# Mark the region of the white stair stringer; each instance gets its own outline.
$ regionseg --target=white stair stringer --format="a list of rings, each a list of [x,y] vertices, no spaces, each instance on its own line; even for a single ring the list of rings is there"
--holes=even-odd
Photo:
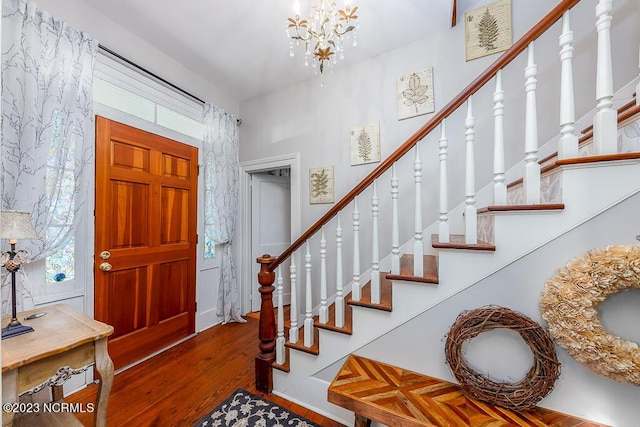
[[[393,312],[388,312],[353,306],[353,336],[320,329],[320,354],[316,356],[294,350],[290,350],[290,373],[274,370],[274,393],[300,403],[315,411],[342,422],[351,423],[352,417],[348,412],[327,402],[326,393],[329,382],[313,377],[314,375],[393,329],[496,272],[640,191],[640,159],[566,166],[561,169],[562,179],[564,211],[504,212],[495,213],[495,252],[473,251],[449,249],[439,250],[439,284],[435,286],[414,283],[396,282],[393,288]]]

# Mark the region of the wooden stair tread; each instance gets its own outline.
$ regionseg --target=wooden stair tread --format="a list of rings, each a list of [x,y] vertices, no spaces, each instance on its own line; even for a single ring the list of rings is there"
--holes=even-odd
[[[554,163],[546,165],[541,167],[540,170],[541,175],[545,175],[544,174],[559,168],[558,164],[554,162]],[[520,184],[524,182],[523,178],[521,177],[507,184],[508,189]],[[552,158],[557,156],[557,152],[547,157]],[[548,160],[547,158],[537,162],[541,164]]]
[[[604,425],[543,408],[536,408],[530,411],[517,412],[478,401],[466,395],[459,385],[373,360],[351,354],[346,361],[330,385],[327,393],[328,401],[366,418],[388,425],[408,427],[428,426],[433,427],[493,426],[516,425],[524,427],[531,426],[563,426],[604,427]],[[443,412],[442,407],[450,408]]]
[[[635,105],[635,99],[620,108],[618,111],[618,124],[640,113],[640,105]],[[565,163],[575,159],[562,159],[541,168],[541,175],[557,168],[562,165],[571,164],[586,163],[588,162],[575,162]],[[593,129],[591,125],[582,131],[582,135],[579,139],[579,145],[582,145],[593,138]],[[558,156],[558,152],[557,151],[547,156],[538,162],[539,164],[543,164]],[[507,184],[507,189],[523,183],[523,178],[519,178]],[[600,160],[591,160],[594,162],[608,160],[610,159],[602,159]],[[589,156],[588,158],[601,156]],[[578,159],[583,159],[583,157],[579,157]],[[616,161],[620,159],[612,159]]]
[[[439,242],[439,236],[435,233],[432,237],[432,247],[440,249],[462,249],[466,250],[489,251],[495,251],[495,245],[483,241],[479,241],[475,244],[465,244],[465,235],[450,235],[450,243],[443,243]]]
[[[295,343],[288,341],[285,343],[285,347],[298,350],[307,353],[312,354],[317,356],[319,353],[319,332],[317,328],[314,328],[314,336],[313,345],[310,347],[304,347],[304,326],[299,328],[299,340]],[[317,320],[317,316],[314,316],[314,324]],[[286,360],[289,360],[288,356]]]
[[[437,257],[432,255],[423,255],[423,277],[417,277],[413,275],[414,258],[414,254],[403,254],[400,260],[400,272],[396,276],[390,273],[385,276],[389,280],[397,280],[436,284],[438,283]]]
[[[622,122],[632,117],[637,114],[640,114],[640,105],[635,105],[621,113],[618,117],[619,122]]]
[[[603,155],[599,155],[559,160],[555,163],[562,166],[568,165],[583,164],[611,161],[619,161],[640,159],[640,152],[633,152],[631,153],[622,153]]]
[[[299,328],[298,335],[299,339],[296,343],[292,343],[288,340],[285,344],[285,362],[282,364],[273,363],[271,367],[286,372],[290,372],[290,349],[294,349],[315,355],[319,355],[319,332],[318,328],[351,335],[352,333],[352,308],[347,304],[345,304],[345,325],[341,328],[335,326],[335,304],[330,304],[328,313],[329,321],[326,325],[319,322],[319,316],[314,316],[314,345],[308,348],[304,346],[304,326]],[[288,333],[289,325],[285,331],[285,336],[288,337]]]
[[[623,113],[626,117],[627,114],[624,114],[626,112],[632,108],[636,106],[636,105],[635,95],[633,99],[619,108],[618,107],[617,113],[618,111],[618,117],[620,117]],[[593,124],[592,124],[581,131],[581,134],[586,135],[584,134],[591,133],[592,135],[593,128]],[[619,118],[619,122],[626,119]]]
[[[315,327],[332,331],[345,334],[352,335],[353,330],[352,327],[352,309],[350,305],[345,302],[344,325],[345,326],[341,327],[336,326],[335,321],[335,303],[331,304],[328,311],[328,322],[325,324],[320,323],[318,319],[314,324]],[[349,296],[347,294],[347,299]]]
[[[541,165],[554,158],[557,157],[558,153],[557,151],[556,151],[552,153],[538,161],[539,165],[540,163]]]
[[[386,273],[380,272],[380,304],[375,304],[371,302],[371,281],[367,282],[361,289],[361,299],[358,301],[353,300],[351,294],[350,294],[346,300],[347,304],[357,306],[392,312],[392,282],[386,278]]]
[[[288,373],[290,372],[290,349],[285,344],[285,361],[283,364],[279,364],[275,362],[273,362],[271,366],[275,369]]]
[[[493,205],[481,208],[477,210],[478,215],[479,214],[495,212],[518,212],[522,211],[563,210],[565,207],[565,205],[561,203],[555,204],[535,204],[513,205]]]

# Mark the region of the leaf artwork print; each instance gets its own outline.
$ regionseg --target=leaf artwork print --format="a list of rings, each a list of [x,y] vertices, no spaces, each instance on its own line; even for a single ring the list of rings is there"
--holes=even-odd
[[[493,2],[472,10],[466,11],[464,16],[465,30],[465,59],[468,61],[507,50],[512,45],[511,4],[511,0],[497,0]]]
[[[416,73],[412,73],[409,79],[409,88],[403,91],[403,95],[405,99],[404,103],[406,106],[415,108],[416,115],[418,112],[418,106],[427,102],[428,96],[426,95],[428,87],[427,85],[421,85],[421,79]]]
[[[397,93],[398,119],[400,120],[428,113],[435,112],[434,96],[433,67],[429,67],[421,71],[416,71],[398,77],[397,82]]]
[[[333,166],[327,166],[323,167],[315,167],[309,169],[309,200],[311,204],[326,203],[333,203],[334,199],[334,171]]]
[[[372,122],[350,128],[349,132],[350,150],[351,166],[361,165],[380,161],[380,127],[379,122]]]
[[[325,169],[321,169],[321,172],[311,173],[312,183],[312,196],[315,198],[328,195],[328,180],[329,178]]]
[[[358,136],[358,147],[359,155],[363,162],[369,162],[371,159],[372,148],[372,144],[371,139],[364,126]]]
[[[489,8],[486,8],[477,26],[479,31],[478,36],[479,42],[479,46],[485,49],[487,52],[496,49],[496,45],[495,44],[499,35],[499,31],[498,22],[495,16],[490,13]]]

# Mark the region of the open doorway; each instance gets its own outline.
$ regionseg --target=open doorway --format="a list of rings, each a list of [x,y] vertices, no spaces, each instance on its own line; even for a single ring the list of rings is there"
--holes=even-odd
[[[243,313],[260,310],[261,301],[257,281],[258,265],[255,258],[266,253],[277,257],[300,234],[300,187],[299,154],[288,155],[242,163],[241,188],[243,193],[241,197],[242,213],[239,239],[241,243],[240,247],[242,295]],[[288,263],[282,267],[282,274],[285,279],[285,304],[290,304],[289,277]]]
[[[251,248],[251,259],[256,259],[264,254],[269,254],[273,256],[278,256],[291,244],[291,230],[290,169],[285,168],[251,174]],[[254,286],[252,290],[251,301],[251,312],[260,311],[261,301],[258,287]],[[290,289],[285,284],[284,296],[286,305],[290,302]],[[258,264],[253,262],[252,276],[256,278],[259,271]],[[283,264],[282,268],[286,270],[286,266]]]

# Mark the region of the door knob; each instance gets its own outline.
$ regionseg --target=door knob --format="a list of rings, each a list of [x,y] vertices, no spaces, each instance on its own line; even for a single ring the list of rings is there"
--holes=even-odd
[[[99,267],[101,271],[106,272],[110,271],[112,269],[112,265],[111,264],[107,262],[102,262]]]
[[[105,260],[109,259],[111,255],[109,251],[102,251],[100,254],[100,258],[104,260]]]

